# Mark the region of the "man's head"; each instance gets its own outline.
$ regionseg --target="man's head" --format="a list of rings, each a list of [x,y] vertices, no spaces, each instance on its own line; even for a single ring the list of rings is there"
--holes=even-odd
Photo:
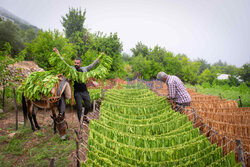
[[[165,82],[166,82],[167,76],[168,75],[164,72],[159,72],[157,75],[157,79],[162,81]]]
[[[82,60],[80,58],[76,58],[74,61],[75,68],[78,69],[81,67]]]

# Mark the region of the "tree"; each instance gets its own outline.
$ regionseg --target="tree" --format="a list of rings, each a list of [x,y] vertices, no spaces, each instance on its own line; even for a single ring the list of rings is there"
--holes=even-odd
[[[7,42],[12,46],[11,50],[11,54],[13,58],[15,54],[16,55],[20,53],[19,52],[25,48],[24,43],[23,41],[21,32],[19,26],[15,24],[10,21],[3,21],[1,22],[0,23],[0,50],[5,47],[3,47],[6,42]]]
[[[195,62],[199,63],[200,65],[199,71],[198,75],[200,75],[205,69],[210,68],[210,64],[204,59],[202,59],[198,58]]]
[[[66,36],[69,40],[71,38],[73,33],[78,32],[84,32],[84,30],[85,30],[83,26],[85,19],[86,11],[85,9],[83,13],[81,9],[79,9],[69,8],[69,11],[64,18],[62,15],[61,19],[62,18],[61,24],[63,25]]]
[[[209,82],[211,85],[212,83],[217,76],[216,73],[211,71],[212,70],[206,69],[201,73],[201,74],[198,79],[198,81],[200,84],[204,82]]]
[[[56,30],[54,32],[50,31],[39,31],[38,36],[29,44],[27,44],[27,47],[23,50],[21,54],[25,56],[25,60],[34,60],[38,65],[40,67],[46,70],[50,70],[51,69],[51,65],[49,64],[48,59],[52,52],[52,50],[55,46],[59,50],[61,54],[65,59],[68,64],[71,64],[73,59],[76,57],[76,52],[73,48],[72,44],[68,43],[68,41],[65,37],[64,39],[63,35]]]
[[[24,37],[24,42],[29,43],[31,43],[33,39],[35,39],[37,35],[37,34],[34,29],[30,28],[25,31],[24,30],[24,35],[23,39]]]
[[[240,69],[239,76],[240,74],[240,79],[241,79],[248,85],[246,86],[250,86],[250,63],[247,63],[243,65]]]
[[[108,75],[109,78],[122,77],[125,75],[126,75],[126,71],[124,70],[124,66],[125,64],[123,60],[122,61],[122,57],[121,53],[123,49],[122,48],[122,42],[121,44],[120,39],[117,34],[118,33],[110,33],[109,35],[101,33],[102,32],[98,32],[94,34],[86,45],[87,49],[94,50],[98,52],[103,52],[107,55],[111,57],[113,60],[111,67],[111,72],[109,76]]]
[[[198,75],[199,71],[200,63],[196,62],[193,62],[189,60],[186,56],[182,56],[181,61],[180,59],[182,66],[182,79],[184,82],[188,82],[192,84],[195,84],[196,83],[198,79]]]
[[[148,60],[152,60],[159,63],[162,63],[164,59],[165,54],[167,53],[166,49],[161,47],[157,45],[158,46],[155,46],[151,52],[150,51],[150,55],[149,53],[147,57]]]
[[[137,56],[140,54],[144,57],[145,57],[150,53],[150,49],[145,45],[141,43],[143,42],[138,42],[135,47],[136,48],[132,48],[131,50],[132,54],[132,57],[136,57]]]
[[[173,53],[168,51],[168,52],[165,53],[162,63],[161,63],[164,68],[164,70],[167,74],[171,75],[175,75],[182,79],[182,68],[181,61],[177,58],[179,57],[174,56],[174,54]]]
[[[119,39],[117,33],[110,33],[109,35],[99,32],[92,34],[85,29],[83,25],[84,24],[86,11],[82,12],[81,9],[75,9],[71,8],[66,16],[61,18],[63,21],[61,22],[64,28],[66,36],[70,41],[73,45],[77,52],[77,56],[82,58],[83,62],[83,65],[87,65],[93,61],[97,56],[100,52],[104,52],[105,54],[109,56],[113,59],[111,67],[111,72],[109,77],[115,77],[125,75],[126,71],[124,69],[124,62],[121,55],[122,49],[122,44]]]
[[[20,76],[16,75],[17,76],[10,75],[10,71],[8,70],[8,66],[11,64],[13,64],[23,59],[21,58],[23,57],[18,57],[13,59],[13,58],[10,57],[11,53],[11,46],[7,41],[1,49],[0,54],[0,80],[1,84],[3,87],[3,95],[1,100],[2,102],[2,106],[4,110],[5,89],[9,87],[9,86],[13,86],[13,82],[8,82],[13,80],[18,81],[20,80]]]
[[[130,63],[132,61],[132,57],[128,54],[126,53],[122,53],[122,59],[126,62]]]
[[[227,63],[225,61],[224,63],[220,60],[212,65],[217,66],[227,66]]]
[[[149,80],[150,78],[149,72],[151,67],[151,61],[148,61],[144,56],[143,58],[142,54],[139,54],[139,55],[133,58],[132,63],[132,68],[135,73],[137,73],[138,78],[139,77],[143,77],[143,79],[145,79]]]

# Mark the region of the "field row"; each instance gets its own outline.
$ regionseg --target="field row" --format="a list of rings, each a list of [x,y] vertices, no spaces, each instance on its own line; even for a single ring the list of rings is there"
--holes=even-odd
[[[146,89],[132,89],[128,90],[122,89],[121,90],[113,89],[105,93],[105,96],[100,109],[101,114],[98,120],[92,120],[90,124],[90,129],[88,143],[88,158],[86,163],[82,163],[82,166],[210,166],[237,166],[233,152],[223,158],[222,148],[217,148],[216,145],[211,145],[209,141],[204,135],[200,135],[199,130],[193,128],[192,122],[188,121],[188,116],[172,111],[171,107],[164,98],[158,96]]]

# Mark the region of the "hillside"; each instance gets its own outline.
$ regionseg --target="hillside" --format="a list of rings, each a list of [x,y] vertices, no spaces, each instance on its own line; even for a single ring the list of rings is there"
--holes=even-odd
[[[31,28],[35,30],[36,32],[40,29],[39,28],[35,26],[30,24],[30,23],[23,19],[17,16],[5,9],[1,7],[0,8],[0,16],[3,16],[14,21],[15,23],[19,25],[21,29],[26,29]]]

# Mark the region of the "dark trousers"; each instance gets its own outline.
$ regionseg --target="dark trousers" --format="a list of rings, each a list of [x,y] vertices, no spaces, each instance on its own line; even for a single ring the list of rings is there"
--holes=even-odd
[[[87,91],[83,91],[85,92],[74,92],[74,96],[76,103],[77,113],[79,121],[80,123],[82,112],[82,99],[84,102],[85,106],[84,115],[87,115],[88,112],[91,107],[91,100],[89,94],[89,92]]]

